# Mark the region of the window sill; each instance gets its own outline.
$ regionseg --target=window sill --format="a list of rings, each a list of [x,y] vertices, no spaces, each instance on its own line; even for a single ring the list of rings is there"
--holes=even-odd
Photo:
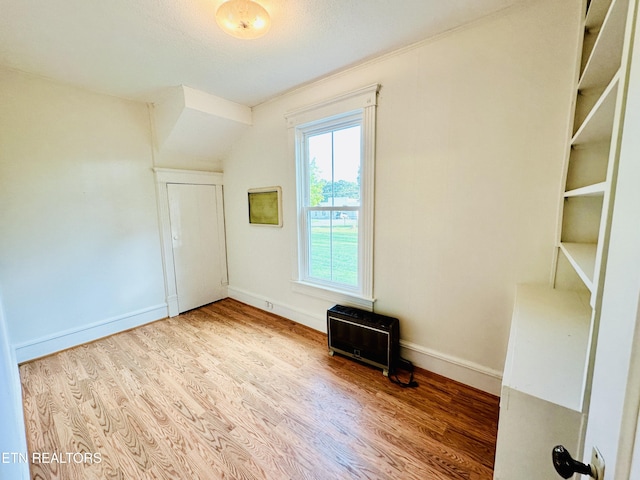
[[[300,281],[294,280],[292,283],[292,289],[294,292],[330,301],[337,304],[343,304],[351,306],[355,306],[372,312],[375,299],[361,296],[357,294],[337,290]]]

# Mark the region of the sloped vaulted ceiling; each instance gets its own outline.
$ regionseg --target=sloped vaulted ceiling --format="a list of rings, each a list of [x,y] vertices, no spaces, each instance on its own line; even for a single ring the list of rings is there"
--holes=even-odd
[[[379,55],[439,34],[509,7],[524,0],[258,0],[270,13],[273,22],[269,34],[255,40],[240,40],[224,34],[215,23],[215,12],[223,0],[0,0],[0,65],[35,74],[93,91],[158,104],[180,85],[248,107],[254,106],[295,87]],[[187,136],[177,141],[175,136],[181,128],[194,132],[190,122],[203,114],[196,110],[187,112],[174,132],[174,144],[194,145]],[[195,132],[205,125],[206,121],[195,126]]]
[[[226,35],[216,25],[214,14],[222,0],[0,0],[0,65],[44,76],[91,90],[143,101],[153,101],[164,88],[184,85],[248,106],[253,106],[294,87],[364,60],[441,33],[513,5],[522,0],[259,0],[269,12],[273,20],[271,31],[261,39],[244,41]]]

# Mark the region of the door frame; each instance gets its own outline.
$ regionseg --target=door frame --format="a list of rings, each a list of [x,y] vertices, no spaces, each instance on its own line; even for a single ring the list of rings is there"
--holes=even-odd
[[[155,176],[161,239],[166,301],[170,317],[178,316],[179,311],[174,259],[171,232],[167,184],[176,184],[209,185],[220,187],[216,189],[217,212],[219,229],[218,229],[221,266],[222,285],[228,285],[228,277],[223,200],[223,173],[192,170],[183,170],[164,168],[153,168]]]
[[[640,291],[637,285],[633,291],[633,298],[635,302],[635,317],[628,361],[628,373],[626,379],[624,399],[622,408],[620,425],[617,448],[617,458],[611,460],[615,463],[610,470],[615,474],[616,479],[632,480],[637,478],[640,473]],[[585,448],[585,459],[587,453]]]

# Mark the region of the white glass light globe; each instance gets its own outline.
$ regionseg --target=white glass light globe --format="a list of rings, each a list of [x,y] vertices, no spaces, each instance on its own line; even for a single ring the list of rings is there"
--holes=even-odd
[[[257,38],[267,33],[270,27],[270,18],[268,12],[259,4],[251,0],[230,0],[223,3],[218,9],[216,15],[216,20],[219,26],[227,33],[237,38],[246,39],[252,39]]]

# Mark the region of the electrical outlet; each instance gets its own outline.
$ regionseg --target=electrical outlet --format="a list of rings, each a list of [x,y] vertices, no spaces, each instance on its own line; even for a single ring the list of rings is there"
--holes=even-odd
[[[605,461],[597,447],[593,447],[591,461],[590,465],[595,476],[594,478],[597,480],[604,480],[605,468]]]

